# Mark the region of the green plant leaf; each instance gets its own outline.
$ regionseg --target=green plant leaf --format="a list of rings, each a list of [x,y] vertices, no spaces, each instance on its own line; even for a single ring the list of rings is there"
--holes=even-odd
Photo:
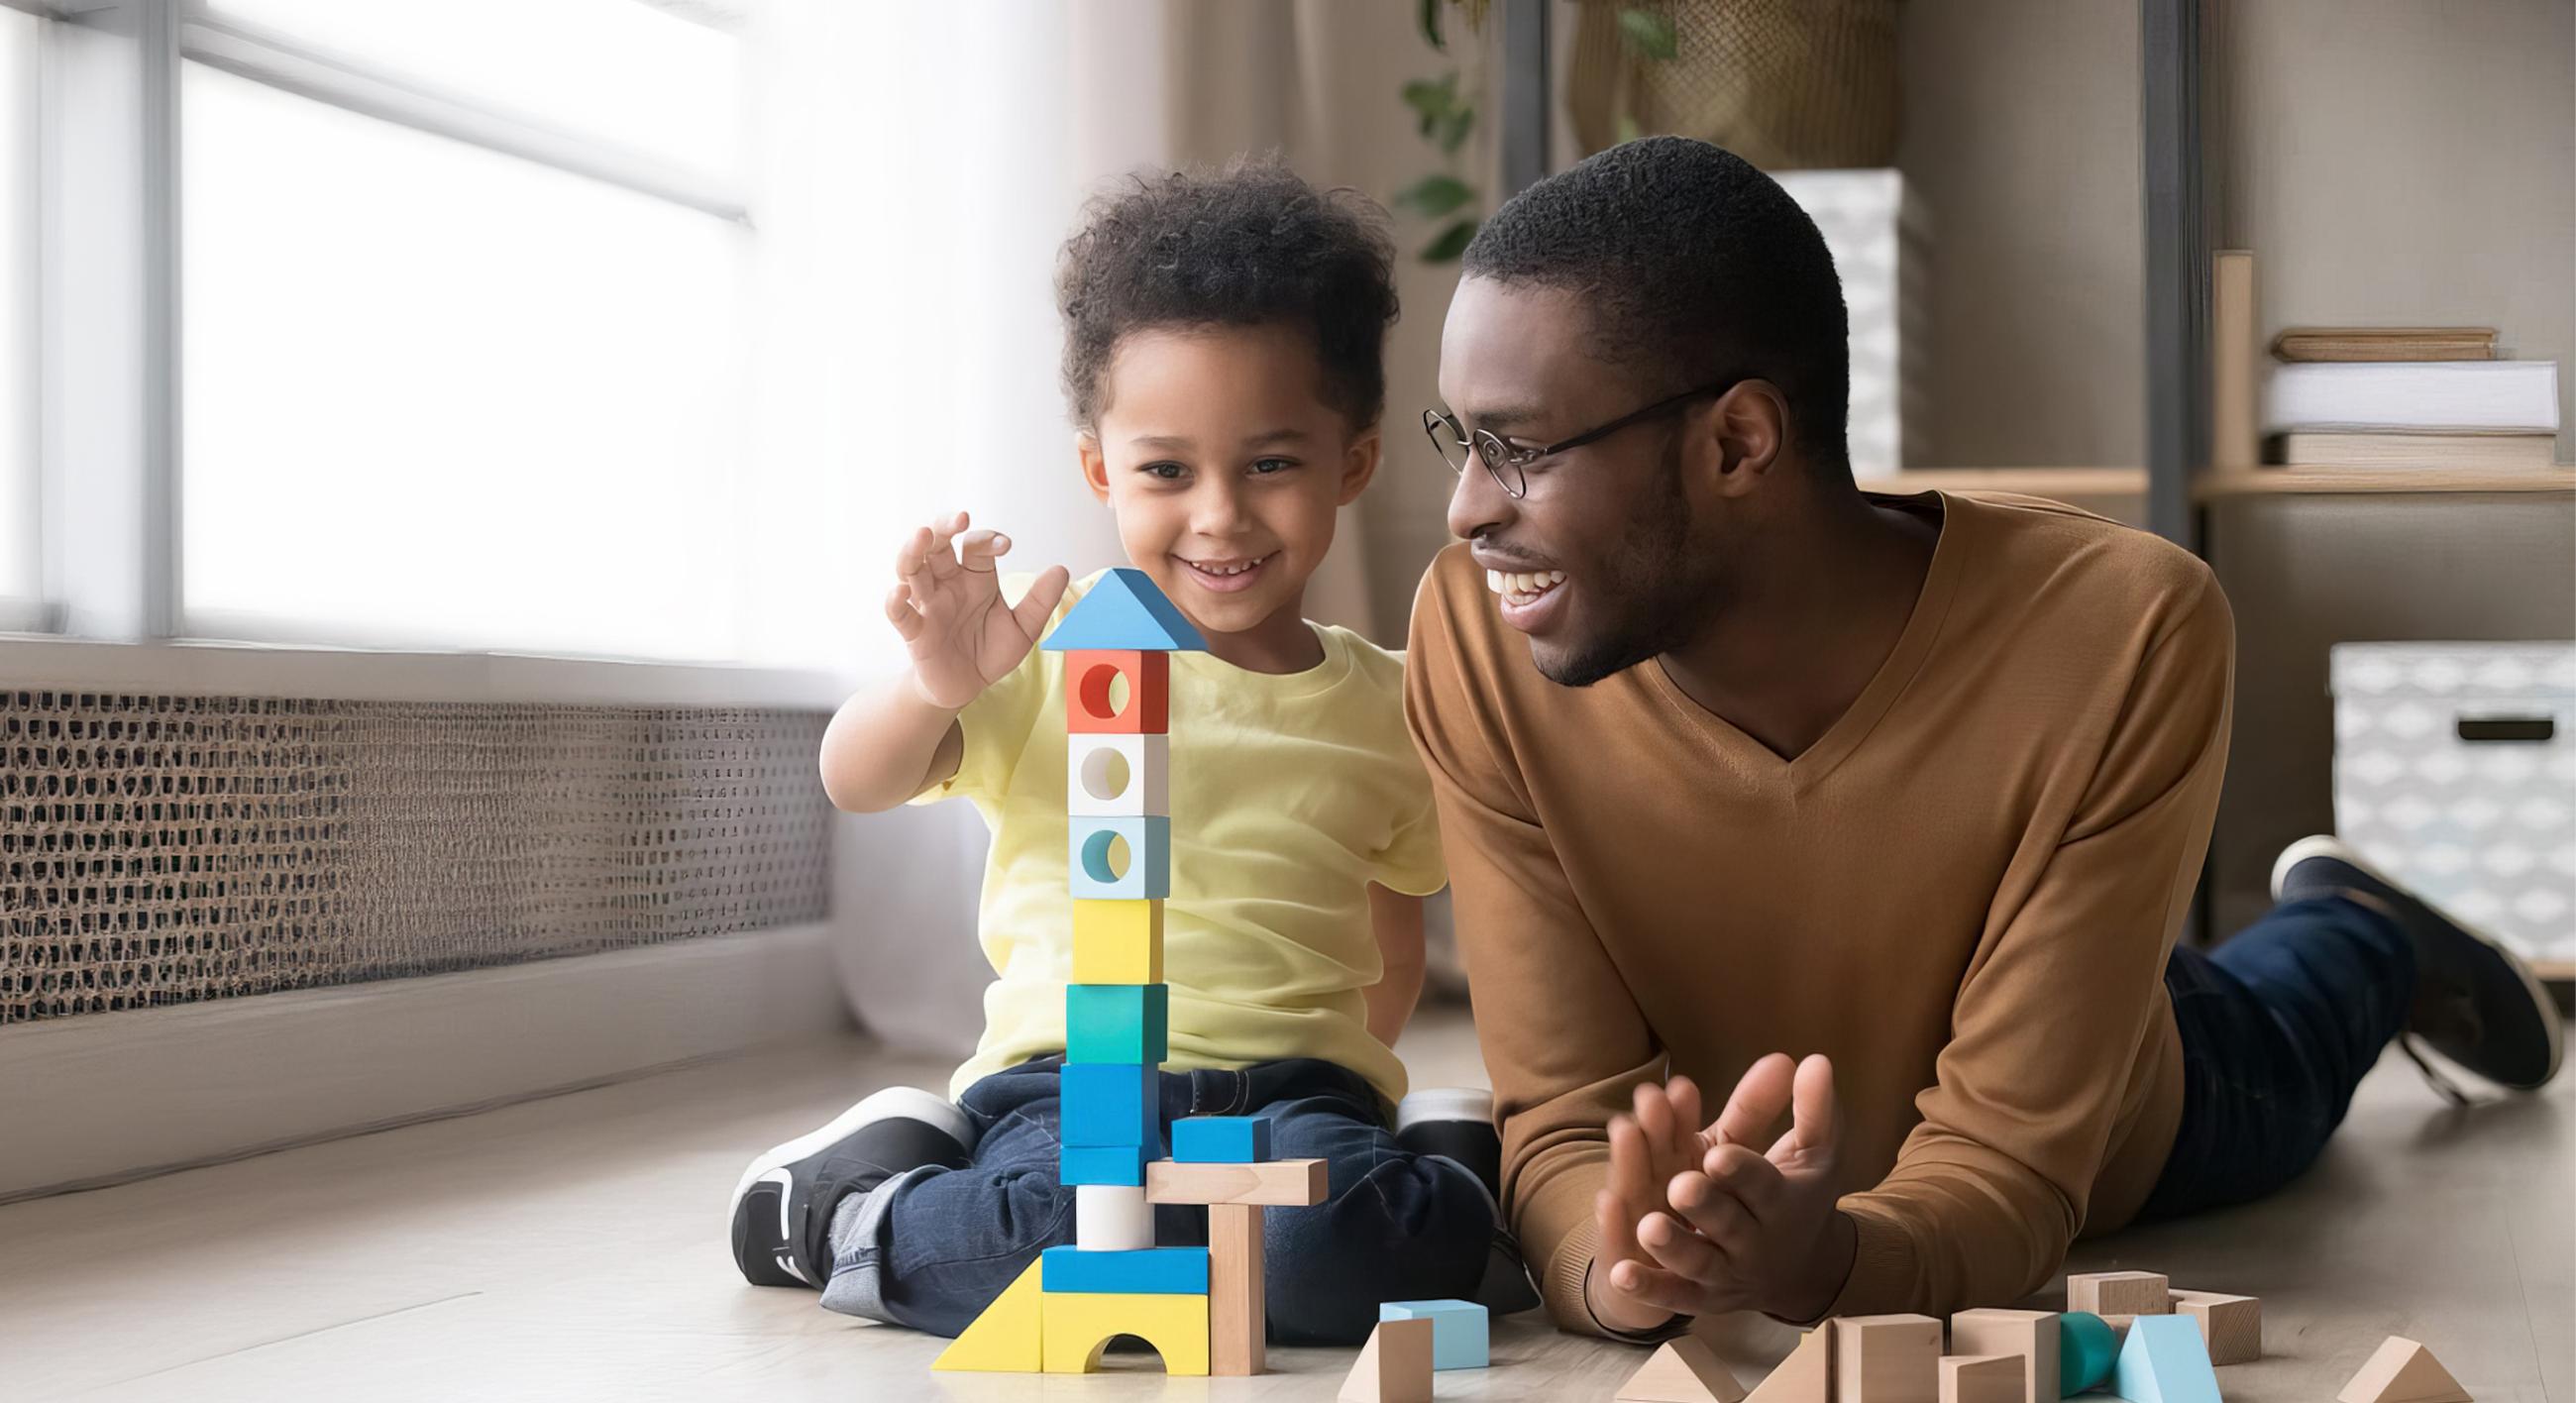
[[[1412,209],[1425,216],[1436,217],[1451,214],[1475,197],[1473,190],[1463,182],[1450,175],[1436,173],[1424,177],[1394,197],[1393,203],[1399,207]]]
[[[1417,23],[1422,36],[1434,50],[1445,52],[1445,41],[1442,31],[1440,11],[1446,0],[1419,0],[1417,11]]]
[[[1615,143],[1624,144],[1640,139],[1643,133],[1636,119],[1630,113],[1622,112],[1617,115],[1615,126]]]
[[[1443,264],[1455,261],[1461,256],[1479,228],[1479,221],[1472,217],[1461,219],[1448,226],[1420,251],[1420,257],[1426,263]]]
[[[1473,106],[1461,105],[1444,114],[1436,124],[1436,140],[1443,154],[1454,154],[1462,147],[1471,131],[1474,119]]]
[[[1670,61],[1677,57],[1678,49],[1675,22],[1669,14],[1642,8],[1624,8],[1619,15],[1620,29],[1627,44],[1643,57],[1656,61]]]

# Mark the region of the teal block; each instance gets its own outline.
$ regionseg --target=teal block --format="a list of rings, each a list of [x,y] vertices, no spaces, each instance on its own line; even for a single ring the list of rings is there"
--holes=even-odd
[[[1172,1159],[1183,1162],[1222,1163],[1256,1163],[1272,1159],[1270,1144],[1271,1120],[1262,1117],[1242,1116],[1194,1116],[1171,1122]]]
[[[1051,651],[1087,650],[1206,651],[1204,638],[1143,570],[1117,567],[1104,573],[1046,638],[1041,648]]]
[[[2119,1348],[2119,1340],[2106,1321],[2089,1312],[2071,1311],[2060,1314],[2060,1394],[2070,1397],[2097,1386],[2109,1377]]]
[[[1158,1065],[1168,1057],[1168,986],[1159,983],[1143,985],[1068,985],[1066,992],[1067,1056],[1071,1063],[1113,1063]]]
[[[1159,1071],[1154,1065],[1068,1063],[1060,1069],[1060,1138],[1063,1145],[1149,1149],[1159,1148]]]
[[[1164,816],[1075,816],[1068,819],[1068,887],[1075,899],[1162,899],[1170,896],[1170,819]],[[1109,864],[1112,839],[1125,838],[1130,857],[1124,874],[1115,873]]]
[[[1206,1294],[1209,1290],[1209,1253],[1206,1247],[1172,1247],[1116,1251],[1086,1251],[1070,1246],[1057,1246],[1042,1251],[1042,1291],[1055,1294]]]
[[[1138,1145],[1118,1146],[1090,1146],[1064,1145],[1060,1148],[1060,1183],[1067,1186],[1096,1185],[1139,1187],[1144,1183],[1144,1165],[1148,1157],[1146,1148]]]
[[[2198,1322],[2186,1314],[2135,1316],[2111,1372],[2111,1391],[2130,1403],[2221,1403],[2218,1385]]]
[[[1433,1324],[1433,1369],[1438,1370],[1485,1368],[1489,1363],[1489,1319],[1487,1309],[1476,1303],[1454,1300],[1386,1302],[1380,1306],[1380,1320],[1429,1319]]]

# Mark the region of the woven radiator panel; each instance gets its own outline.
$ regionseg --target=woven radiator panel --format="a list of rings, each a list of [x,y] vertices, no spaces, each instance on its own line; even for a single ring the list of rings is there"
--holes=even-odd
[[[369,702],[0,691],[0,1024],[513,963],[818,920],[827,914],[828,807],[813,768],[826,716],[787,710]]]

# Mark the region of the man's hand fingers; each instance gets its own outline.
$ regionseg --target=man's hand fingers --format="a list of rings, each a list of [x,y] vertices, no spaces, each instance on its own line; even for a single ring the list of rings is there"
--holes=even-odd
[[[1681,1275],[1632,1260],[1619,1262],[1611,1268],[1611,1283],[1622,1293],[1653,1308],[1681,1315],[1712,1314],[1727,1307],[1707,1288]]]
[[[1614,1116],[1606,1130],[1612,1158],[1606,1186],[1640,1214],[1650,1206],[1654,1183],[1652,1166],[1642,1131],[1634,1118],[1629,1116]]]
[[[1678,1119],[1674,1107],[1662,1086],[1648,1081],[1634,1088],[1632,1095],[1635,1116],[1650,1158],[1650,1175],[1655,1182],[1670,1176],[1688,1156],[1687,1142],[1692,1135],[1691,1123]]]
[[[1695,1170],[1674,1177],[1667,1194],[1676,1214],[1689,1226],[1710,1241],[1719,1251],[1733,1255],[1749,1255],[1758,1244],[1758,1223],[1744,1203],[1716,1183],[1710,1176]]]
[[[1664,1269],[1696,1282],[1712,1282],[1725,1271],[1719,1248],[1670,1213],[1658,1212],[1645,1216],[1637,1230],[1638,1241],[1649,1258]]]
[[[1666,1094],[1672,1105],[1675,1117],[1690,1150],[1695,1153],[1705,1148],[1705,1138],[1701,1131],[1705,1121],[1703,1096],[1695,1081],[1686,1075],[1676,1075],[1667,1082]]]
[[[1050,566],[1034,580],[1020,602],[1013,610],[1014,617],[1020,628],[1033,640],[1039,636],[1068,587],[1069,573],[1065,566]]]
[[[1703,1159],[1700,1174],[1714,1192],[1730,1197],[1748,1210],[1756,1221],[1772,1219],[1787,1187],[1779,1169],[1764,1156],[1742,1145],[1721,1145],[1712,1148]]]
[[[1838,1142],[1838,1116],[1831,1061],[1824,1054],[1812,1054],[1797,1064],[1794,1077],[1792,1130],[1770,1151],[1775,1164],[1796,1156],[1801,1162],[1814,1160],[1829,1164]]]
[[[1708,1132],[1712,1139],[1730,1143],[1760,1145],[1768,1143],[1770,1128],[1790,1106],[1793,1064],[1785,1054],[1775,1053],[1763,1057],[1747,1069]]]

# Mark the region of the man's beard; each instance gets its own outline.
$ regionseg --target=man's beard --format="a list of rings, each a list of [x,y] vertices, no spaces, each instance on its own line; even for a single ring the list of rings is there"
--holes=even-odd
[[[1562,686],[1586,687],[1675,648],[1695,637],[1718,602],[1714,562],[1695,559],[1688,548],[1692,513],[1679,473],[1680,443],[1677,435],[1659,474],[1665,490],[1645,504],[1617,545],[1603,556],[1598,579],[1584,581],[1589,598],[1616,611],[1593,635],[1577,640],[1564,658],[1539,665],[1543,675]]]

